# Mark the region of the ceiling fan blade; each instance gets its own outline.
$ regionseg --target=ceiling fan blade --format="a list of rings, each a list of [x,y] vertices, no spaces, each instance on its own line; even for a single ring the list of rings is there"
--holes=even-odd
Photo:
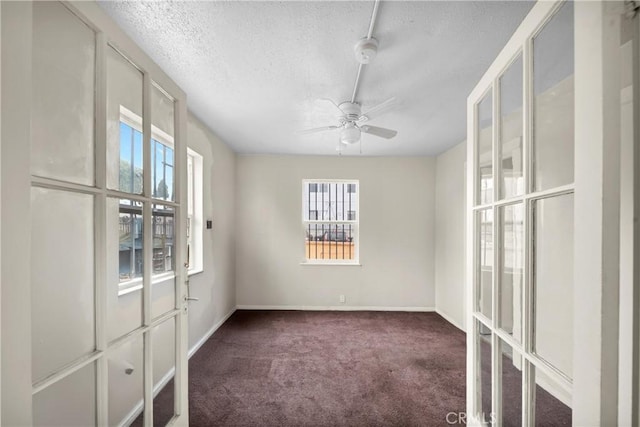
[[[364,126],[360,126],[360,130],[365,133],[371,134],[377,136],[388,139],[395,137],[398,131],[385,128],[367,125],[362,125]]]
[[[371,108],[362,114],[359,120],[369,120],[382,114],[388,110],[394,107],[398,104],[397,99],[398,98],[392,97],[385,101]]]
[[[342,111],[338,105],[332,99],[326,98],[319,98],[318,101],[323,101],[328,102],[334,106],[338,111],[342,112]]]
[[[317,133],[325,131],[332,130],[340,128],[340,126],[326,126],[322,127],[310,129],[309,129],[296,132],[301,135],[303,135]]]

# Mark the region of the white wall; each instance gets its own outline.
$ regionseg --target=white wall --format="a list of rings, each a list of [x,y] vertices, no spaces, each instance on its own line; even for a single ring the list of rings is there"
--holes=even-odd
[[[236,154],[215,136],[193,114],[188,115],[188,146],[203,156],[203,210],[204,220],[213,220],[213,229],[203,229],[204,272],[190,276],[190,295],[200,300],[189,303],[189,348],[193,350],[195,346],[212,332],[212,328],[225,320],[235,308],[235,240]]]
[[[465,279],[464,275],[465,267],[466,190],[465,175],[466,159],[466,141],[439,155],[436,160],[436,195],[435,236],[436,240],[435,259],[436,309],[441,315],[461,329],[465,330],[466,306]]]
[[[630,41],[621,47],[622,72],[621,81],[621,119],[620,206],[620,289],[619,356],[618,379],[619,383],[618,426],[632,426],[632,404],[633,340],[633,230],[633,205],[634,201],[633,168],[633,90],[632,83],[632,42]]]
[[[435,305],[435,290],[434,279],[435,159],[427,157],[417,158],[371,158],[276,156],[239,156],[237,164],[237,232],[236,269],[237,303],[239,307],[306,307],[313,308],[368,307],[410,309],[433,309]],[[304,260],[304,234],[302,226],[302,179],[358,179],[360,183],[360,266],[322,266],[300,265]],[[346,301],[342,306],[339,302],[339,295],[345,295]]]

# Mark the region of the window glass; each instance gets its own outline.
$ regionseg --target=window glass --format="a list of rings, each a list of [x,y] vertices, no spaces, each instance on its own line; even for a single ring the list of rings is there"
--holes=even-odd
[[[143,146],[142,133],[138,130],[122,122],[120,124],[120,162],[119,183],[118,188],[120,191],[137,194],[141,194],[143,187]]]
[[[501,158],[500,171],[500,199],[508,198],[524,194],[524,183],[522,161],[523,109],[523,65],[522,56],[520,54],[500,78],[501,111],[500,116],[500,154]]]
[[[142,108],[143,77],[141,72],[117,51],[109,47],[106,54],[107,76],[107,188],[141,195],[143,188],[143,165]]]
[[[534,93],[533,124],[533,165],[534,189],[538,191],[572,183],[574,178],[574,43],[573,2],[566,2],[533,40],[533,89]]]
[[[574,198],[573,193],[536,200],[533,209],[533,220],[535,249],[533,254],[534,274],[533,290],[534,294],[534,352],[571,378],[573,361],[573,311],[574,291],[573,258]]]
[[[477,178],[476,199],[479,204],[485,204],[493,201],[493,129],[492,120],[493,114],[492,110],[493,106],[491,92],[488,92],[477,107],[478,113],[478,127],[477,132],[478,138],[476,162],[478,162],[477,167],[478,174]]]
[[[492,318],[492,291],[493,269],[493,211],[490,209],[485,209],[476,213],[476,224],[477,252],[478,261],[476,274],[477,278],[476,300],[477,304],[476,310],[483,314],[488,318]]]
[[[357,231],[358,207],[357,183],[346,181],[338,181],[325,183],[309,182],[303,182],[303,221],[305,240],[305,257],[308,261],[329,260],[340,262],[349,261],[354,262],[357,258],[357,249],[358,235]]]
[[[60,2],[33,2],[33,80],[31,122],[31,170],[34,175],[87,185],[94,185],[94,161],[95,52],[95,33]]]
[[[174,188],[174,152],[173,148],[174,136],[174,102],[164,91],[154,84],[151,90],[151,118],[152,118],[151,165],[152,197],[159,199],[175,201]]]

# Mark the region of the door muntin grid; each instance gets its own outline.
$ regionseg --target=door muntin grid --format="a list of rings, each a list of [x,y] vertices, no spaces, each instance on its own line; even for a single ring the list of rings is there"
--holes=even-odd
[[[37,194],[53,192],[78,197],[90,198],[93,210],[91,238],[93,251],[83,251],[94,259],[94,277],[84,285],[94,293],[89,304],[93,311],[91,320],[94,325],[95,345],[88,351],[63,366],[52,368],[38,377],[33,385],[34,419],[49,422],[54,419],[49,411],[65,414],[64,404],[74,402],[68,388],[76,384],[79,392],[92,402],[83,413],[82,424],[114,424],[133,420],[109,418],[111,411],[109,395],[114,396],[114,378],[134,374],[139,378],[150,378],[140,385],[144,392],[144,409],[141,402],[130,402],[133,408],[143,412],[145,425],[152,425],[154,390],[152,354],[150,349],[153,342],[152,331],[170,320],[175,326],[171,332],[174,344],[168,350],[173,356],[175,382],[174,416],[185,414],[186,403],[181,400],[184,373],[179,362],[185,360],[183,302],[179,297],[185,272],[173,267],[183,263],[185,238],[176,229],[183,230],[184,217],[181,204],[180,173],[186,169],[186,147],[183,142],[184,128],[184,94],[174,98],[151,79],[153,71],[145,70],[131,59],[124,56],[107,35],[99,30],[84,13],[84,6],[64,3],[34,3],[33,8],[57,8],[62,14],[91,29],[94,35],[95,55],[91,56],[94,87],[90,92],[95,95],[94,121],[95,125],[95,138],[90,141],[95,158],[95,168],[90,169],[91,177],[81,180],[61,180],[59,169],[54,169],[51,175],[40,166],[37,176],[32,175],[32,187]],[[143,125],[143,182],[139,192],[124,193],[117,184],[118,170],[115,187],[109,184],[108,171],[113,169],[108,160],[108,83],[109,71],[106,57],[108,53],[117,55],[139,72],[142,77],[140,100]],[[130,253],[140,248],[143,255],[142,263],[133,262],[141,272],[141,289],[134,290],[143,296],[137,302],[142,306],[140,323],[109,338],[108,327],[109,315],[107,292],[114,289],[117,295],[119,284],[118,261],[109,263],[107,259],[108,203],[115,200],[115,215],[119,216],[117,207],[121,200],[129,200],[129,204],[139,208],[136,212],[144,221],[130,223],[130,237],[139,235],[140,245],[134,238],[129,248]],[[172,183],[162,195],[150,192],[150,122],[154,114],[150,94],[152,89],[160,90],[174,107],[169,127],[175,135],[172,164]],[[152,272],[173,270],[173,301],[161,315],[152,318],[151,281]],[[158,197],[165,213],[170,211],[170,215],[158,225],[164,230],[170,221],[172,238],[162,232],[155,237],[161,239],[162,265],[153,263],[153,205],[158,205]],[[134,342],[142,341],[144,350],[137,357],[144,360],[143,367],[138,363],[131,366],[116,356],[119,350]],[[73,423],[76,418],[57,420],[61,423]],[[115,268],[115,276],[108,273],[110,268]],[[114,223],[117,231],[119,222],[116,216]],[[129,265],[130,271],[137,272],[133,265]],[[58,155],[63,156],[66,150],[59,150]],[[160,82],[167,78],[158,74]],[[132,294],[114,297],[128,298]],[[78,411],[66,411],[69,415]]]
[[[521,356],[520,368],[522,372],[522,420],[526,426],[535,421],[535,409],[536,376],[533,371],[543,372],[557,387],[557,394],[570,396],[571,384],[569,376],[535,352],[536,338],[534,298],[536,277],[532,269],[536,247],[534,240],[533,211],[537,200],[573,194],[573,183],[562,179],[556,187],[540,188],[532,184],[536,165],[532,145],[532,127],[534,122],[533,63],[533,42],[559,12],[566,16],[566,7],[561,1],[534,7],[536,26],[526,34],[517,32],[510,44],[511,56],[502,55],[492,67],[469,99],[472,124],[469,133],[472,173],[468,173],[473,189],[470,209],[472,233],[467,244],[473,245],[471,294],[473,331],[477,331],[479,323],[489,331],[491,347],[492,414],[497,424],[502,424],[503,395],[501,366],[504,347]],[[481,351],[477,343],[469,347],[471,377],[476,379],[468,384],[472,395],[470,412],[478,417],[486,412],[486,390],[482,393],[478,385]],[[501,86],[506,73],[513,73],[514,68],[521,71],[521,107],[510,105],[502,115],[505,88]],[[480,271],[486,263],[487,222],[478,220],[488,212],[492,213],[491,239],[493,252],[491,286],[487,285]],[[479,109],[489,96],[493,99],[491,130],[491,168],[480,159],[487,156],[486,140],[489,126],[483,121]],[[515,295],[515,285],[507,286],[506,276],[514,278],[517,272],[520,295]],[[509,163],[504,164],[505,148],[518,150]],[[507,167],[518,182],[507,189]],[[492,183],[489,195],[482,196],[483,184],[487,182]],[[516,168],[513,158],[521,156],[521,166]],[[510,114],[521,123],[506,123]],[[506,300],[504,293],[509,289],[512,295]],[[508,228],[506,220],[510,215],[513,221]],[[487,304],[486,297],[491,291],[491,301]],[[516,217],[510,209],[520,210]],[[476,422],[483,423],[482,418],[476,418]],[[515,231],[515,221],[520,229]],[[507,257],[509,250],[513,256]],[[515,243],[520,238],[521,244]]]

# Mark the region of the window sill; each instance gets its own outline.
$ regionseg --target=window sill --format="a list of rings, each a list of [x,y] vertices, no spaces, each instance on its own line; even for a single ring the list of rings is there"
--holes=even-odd
[[[138,278],[125,282],[119,283],[118,297],[143,289],[143,278]],[[172,272],[164,273],[152,276],[151,283],[153,285],[175,278],[175,274]]]
[[[187,273],[189,277],[195,275],[205,272],[203,268],[200,268],[198,269],[189,270]]]
[[[354,263],[328,262],[316,262],[308,261],[306,262],[301,262],[300,265],[303,266],[343,266],[360,267],[363,265],[358,262]]]

